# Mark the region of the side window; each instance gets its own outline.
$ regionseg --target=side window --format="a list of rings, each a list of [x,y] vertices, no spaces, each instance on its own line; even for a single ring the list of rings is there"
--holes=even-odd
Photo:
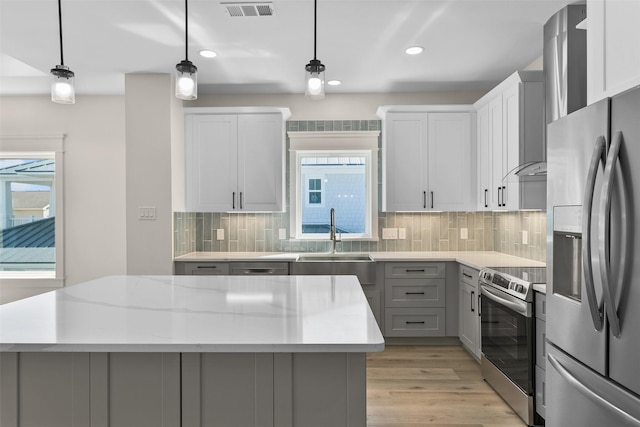
[[[63,144],[62,135],[51,137],[1,137],[0,166],[0,277],[6,285],[25,284],[31,279],[41,281],[46,278],[54,281],[45,286],[61,286],[64,277],[63,266],[63,202],[62,173],[63,160],[62,151]]]

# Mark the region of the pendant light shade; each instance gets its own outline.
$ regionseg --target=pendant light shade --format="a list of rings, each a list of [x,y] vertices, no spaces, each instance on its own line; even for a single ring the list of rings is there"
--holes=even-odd
[[[306,74],[305,85],[305,96],[311,99],[319,100],[324,98],[325,94],[325,75],[324,77],[325,66],[316,58],[317,36],[317,0],[314,0],[314,57],[305,67]]]
[[[51,100],[56,103],[67,104],[75,104],[74,72],[64,65],[63,54],[62,23],[61,0],[58,0],[59,31],[60,49],[60,63],[61,64],[50,70],[52,76],[51,83]]]
[[[185,0],[185,59],[176,65],[175,85],[175,94],[177,98],[185,100],[193,100],[197,99],[197,67],[192,62],[188,60],[188,5],[187,0]]]

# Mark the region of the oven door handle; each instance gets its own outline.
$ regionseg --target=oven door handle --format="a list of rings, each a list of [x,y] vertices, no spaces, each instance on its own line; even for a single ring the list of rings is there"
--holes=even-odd
[[[486,296],[487,298],[516,312],[526,317],[531,317],[532,313],[529,304],[516,298],[505,295],[501,295],[487,286],[481,285],[481,289],[482,295]]]

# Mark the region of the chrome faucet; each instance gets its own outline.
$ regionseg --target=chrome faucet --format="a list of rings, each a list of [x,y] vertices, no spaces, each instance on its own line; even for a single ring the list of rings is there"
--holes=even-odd
[[[335,213],[335,209],[331,207],[330,212],[330,239],[332,242],[332,253],[336,254],[336,246],[337,242],[341,242],[341,239],[336,238],[336,232]]]

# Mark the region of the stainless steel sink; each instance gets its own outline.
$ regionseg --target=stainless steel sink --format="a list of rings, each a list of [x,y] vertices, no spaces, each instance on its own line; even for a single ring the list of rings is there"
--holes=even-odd
[[[307,253],[299,255],[297,261],[300,262],[321,262],[325,261],[336,262],[356,262],[360,261],[371,262],[372,260],[368,254],[352,253]]]
[[[291,263],[290,274],[295,275],[356,275],[362,285],[376,284],[376,265],[371,259],[368,254],[356,253],[309,253],[307,254],[300,254],[296,262]]]

